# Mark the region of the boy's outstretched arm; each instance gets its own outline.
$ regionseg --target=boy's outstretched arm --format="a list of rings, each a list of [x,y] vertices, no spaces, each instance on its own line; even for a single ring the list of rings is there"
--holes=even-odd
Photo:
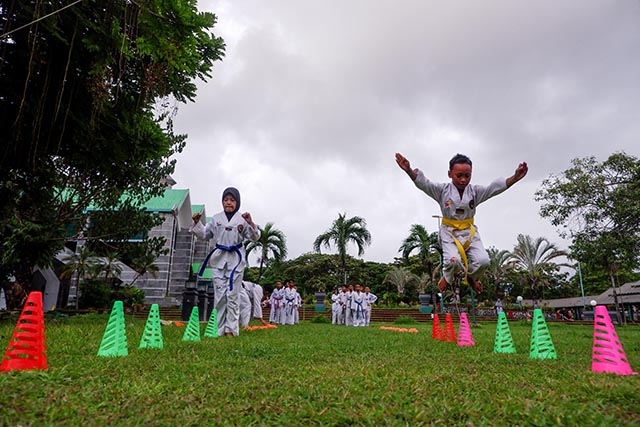
[[[508,189],[510,187],[514,184],[520,180],[525,177],[528,171],[528,166],[526,162],[523,162],[519,164],[514,173],[514,175],[506,179],[506,183]]]
[[[412,169],[409,160],[407,159],[399,153],[396,153],[395,155],[398,166],[407,173],[414,182],[417,176],[417,169]]]

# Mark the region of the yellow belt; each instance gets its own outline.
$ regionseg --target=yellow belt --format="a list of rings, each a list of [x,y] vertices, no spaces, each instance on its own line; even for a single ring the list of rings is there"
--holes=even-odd
[[[442,218],[442,224],[446,226],[451,227],[456,231],[460,231],[470,229],[469,237],[463,245],[451,232],[451,235],[457,247],[465,268],[464,284],[468,284],[468,259],[466,253],[467,250],[475,233],[474,220],[473,218],[462,220],[458,220],[446,218]]]

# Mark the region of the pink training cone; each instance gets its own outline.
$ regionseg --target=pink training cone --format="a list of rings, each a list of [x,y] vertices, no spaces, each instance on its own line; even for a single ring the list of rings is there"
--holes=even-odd
[[[592,372],[601,373],[612,373],[620,375],[637,375],[637,372],[633,372],[631,368],[605,306],[600,305],[596,307],[594,321],[594,337],[592,353]]]
[[[468,320],[468,318],[465,312],[460,314],[457,344],[459,346],[474,346],[475,344],[474,340],[472,336],[471,329]]]

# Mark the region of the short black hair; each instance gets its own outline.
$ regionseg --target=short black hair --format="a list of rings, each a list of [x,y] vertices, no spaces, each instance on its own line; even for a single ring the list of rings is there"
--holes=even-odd
[[[452,170],[454,165],[457,164],[467,164],[472,167],[472,162],[470,158],[465,155],[457,153],[450,161],[449,164],[449,170]]]

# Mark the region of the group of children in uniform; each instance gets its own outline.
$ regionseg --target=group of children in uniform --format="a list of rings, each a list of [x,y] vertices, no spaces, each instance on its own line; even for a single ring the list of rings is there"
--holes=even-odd
[[[369,326],[370,322],[372,307],[377,300],[377,296],[371,293],[369,287],[365,287],[363,292],[362,284],[356,284],[354,289],[354,285],[343,285],[341,291],[336,287],[332,296],[332,324],[351,326]]]
[[[269,298],[270,310],[269,323],[285,325],[293,325],[299,323],[299,311],[302,306],[302,298],[295,285],[294,280],[288,278],[284,283],[284,288],[282,282],[278,281]]]
[[[526,162],[520,163],[511,177],[498,179],[487,186],[471,185],[472,161],[466,156],[458,154],[449,161],[449,183],[435,183],[428,179],[421,170],[412,168],[408,159],[396,152],[395,158],[397,165],[406,172],[416,186],[439,204],[442,215],[439,238],[443,254],[443,276],[437,284],[443,293],[461,271],[464,275],[463,283],[468,283],[477,294],[482,293],[482,286],[478,279],[489,263],[489,257],[483,246],[474,218],[477,206],[488,199],[501,193],[523,178],[529,172]],[[199,239],[204,240],[214,239],[215,247],[203,261],[199,276],[208,265],[213,269],[213,283],[215,290],[215,305],[218,315],[218,336],[235,336],[239,335],[240,319],[240,298],[243,274],[246,264],[245,240],[258,240],[261,232],[248,212],[240,214],[240,195],[237,189],[230,187],[223,191],[222,198],[223,211],[213,216],[212,222],[203,224],[200,212],[193,215],[194,224],[189,231]],[[376,300],[366,287],[363,293],[361,285],[356,285],[355,290],[344,287],[340,293],[336,288],[332,297],[332,323],[366,327],[369,323],[371,306]],[[272,293],[270,322],[285,324],[298,324],[301,299],[292,280],[288,280],[283,290],[281,283]]]

